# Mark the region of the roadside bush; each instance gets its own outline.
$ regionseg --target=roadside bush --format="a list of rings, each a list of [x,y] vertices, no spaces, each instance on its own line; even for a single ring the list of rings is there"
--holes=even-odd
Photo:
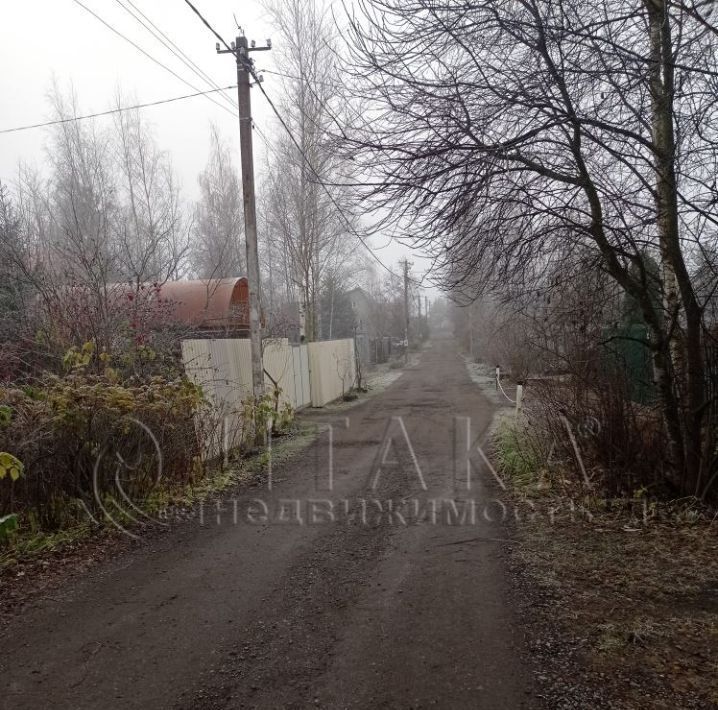
[[[258,400],[251,396],[245,399],[242,404],[241,421],[241,434],[239,440],[240,449],[247,450],[253,450],[257,445],[264,445],[267,433],[271,430],[273,435],[282,435],[288,431],[294,419],[294,411],[289,402],[280,407],[280,399],[281,389],[276,386],[273,392],[265,394]]]
[[[660,497],[673,495],[666,486],[670,458],[659,410],[653,407],[633,402],[630,397],[629,385],[619,373],[598,373],[590,385],[570,376],[561,382],[548,380],[534,383],[538,407],[533,408],[532,425],[543,439],[551,443],[555,465],[562,466],[568,475],[578,481],[583,481],[583,468],[593,487],[609,496],[631,496],[637,489],[645,489]]]
[[[0,388],[0,406],[4,415],[0,420],[0,449],[18,458],[24,466],[24,475],[0,487],[0,511],[18,513],[22,523],[41,530],[55,530],[89,512],[95,513],[103,507],[106,498],[123,496],[140,506],[161,481],[167,487],[186,485],[201,471],[200,435],[196,432],[194,417],[204,405],[201,389],[184,379],[171,379],[155,376],[144,381],[131,380],[120,382],[115,371],[108,367],[103,374],[87,374],[80,366],[64,376],[47,375],[30,385]],[[84,358],[82,352],[72,354],[73,358]]]
[[[22,462],[12,455],[7,452],[0,452],[0,480],[7,478],[10,484],[17,480],[23,475],[24,469]],[[6,543],[17,528],[17,514],[13,513],[0,515],[0,545]],[[9,414],[6,408],[0,407],[0,421],[9,421]]]

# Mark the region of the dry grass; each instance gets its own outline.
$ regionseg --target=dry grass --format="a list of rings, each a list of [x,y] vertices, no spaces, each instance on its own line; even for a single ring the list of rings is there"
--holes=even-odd
[[[565,642],[575,649],[573,676],[588,688],[597,687],[612,708],[718,708],[718,526],[705,516],[696,518],[695,509],[682,506],[647,508],[649,514],[663,518],[634,519],[627,513],[608,512],[597,501],[584,500],[585,509],[592,515],[559,515],[552,523],[547,515],[539,515],[518,525],[515,559],[536,596],[542,599],[534,611],[540,626],[558,629]],[[554,707],[591,707],[560,696],[567,669],[562,667],[553,674]],[[566,508],[566,499],[546,493],[539,507],[542,511],[551,506]],[[525,496],[526,490],[514,490],[518,498]]]

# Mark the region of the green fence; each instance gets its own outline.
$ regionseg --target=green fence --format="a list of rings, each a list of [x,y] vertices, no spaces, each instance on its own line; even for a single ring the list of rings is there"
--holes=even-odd
[[[649,336],[646,326],[639,324],[619,326],[604,335],[604,365],[610,371],[617,372],[625,377],[629,395],[632,401],[643,404],[653,403],[656,399],[656,391],[651,354],[647,344]]]

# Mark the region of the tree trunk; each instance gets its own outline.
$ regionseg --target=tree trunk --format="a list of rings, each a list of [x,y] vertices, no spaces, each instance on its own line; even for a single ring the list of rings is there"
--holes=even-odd
[[[675,164],[674,95],[673,49],[671,20],[666,3],[662,0],[645,0],[648,12],[651,50],[650,81],[652,104],[652,122],[655,153],[657,224],[659,235],[665,314],[665,328],[669,345],[671,373],[667,373],[673,381],[674,396],[678,399],[683,421],[680,448],[683,452],[680,472],[682,493],[699,494],[703,475],[702,448],[702,425],[704,405],[704,365],[702,347],[701,310],[696,298],[680,245],[678,205]],[[667,422],[672,439],[671,425]]]

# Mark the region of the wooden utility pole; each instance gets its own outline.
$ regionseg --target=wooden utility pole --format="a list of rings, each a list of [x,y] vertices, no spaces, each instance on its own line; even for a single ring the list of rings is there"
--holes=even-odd
[[[249,311],[249,321],[253,395],[257,401],[264,395],[264,371],[262,359],[260,300],[260,277],[257,234],[253,157],[250,76],[253,71],[253,63],[249,56],[250,51],[265,51],[271,49],[270,43],[263,47],[249,46],[246,36],[238,36],[230,49],[223,50],[217,45],[218,54],[231,53],[235,55],[237,70],[241,164],[245,232]]]
[[[406,345],[405,352],[405,360],[408,364],[409,343],[410,325],[409,289],[409,269],[411,265],[406,258],[402,261],[403,267],[404,297],[404,309],[405,331],[405,341]]]
[[[475,361],[474,360],[473,333],[473,310],[472,308],[473,304],[470,304],[468,308],[468,319],[469,341],[469,354],[471,362]]]

